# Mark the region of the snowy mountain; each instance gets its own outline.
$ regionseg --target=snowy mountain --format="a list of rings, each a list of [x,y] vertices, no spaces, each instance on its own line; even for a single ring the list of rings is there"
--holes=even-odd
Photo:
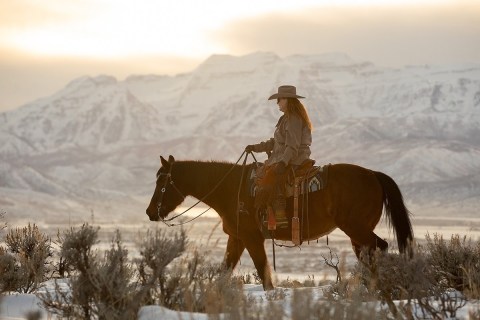
[[[315,129],[312,153],[318,164],[342,162],[356,163],[391,175],[400,185],[407,200],[416,205],[456,208],[473,213],[480,202],[480,65],[430,66],[408,66],[400,69],[382,68],[368,62],[354,60],[341,53],[308,56],[298,55],[282,58],[274,54],[261,52],[239,57],[220,55],[213,55],[191,72],[175,76],[139,75],[120,81],[108,76],[78,78],[50,97],[38,100],[0,115],[0,187],[3,192],[24,190],[66,198],[101,199],[107,195],[151,196],[159,156],[172,154],[178,159],[237,160],[245,145],[268,139],[280,114],[275,103],[266,99],[282,84],[295,84],[309,111]]]

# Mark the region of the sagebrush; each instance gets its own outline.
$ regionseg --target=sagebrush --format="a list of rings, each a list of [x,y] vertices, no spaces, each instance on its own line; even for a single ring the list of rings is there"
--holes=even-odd
[[[5,240],[5,247],[0,247],[0,270],[3,270],[0,274],[0,291],[4,292],[9,291],[14,291],[24,293],[28,293],[35,292],[43,282],[49,278],[48,274],[51,272],[51,264],[52,252],[51,241],[49,237],[39,231],[38,227],[34,224],[28,224],[28,227],[12,229],[6,233]]]
[[[335,270],[337,277],[335,283],[325,287],[321,297],[314,295],[309,287],[317,286],[313,275],[302,283],[292,279],[284,280],[277,289],[265,293],[262,301],[245,295],[243,284],[260,282],[256,273],[235,276],[221,264],[211,264],[200,251],[190,246],[184,229],[172,234],[162,230],[147,231],[142,237],[138,258],[132,259],[123,244],[120,232],[115,232],[109,248],[103,251],[97,250],[99,229],[87,224],[59,233],[56,241],[52,241],[38,230],[37,225],[5,231],[5,246],[0,247],[0,291],[37,292],[46,309],[62,318],[71,319],[132,319],[137,317],[138,311],[143,305],[160,305],[173,310],[208,313],[210,318],[239,319],[276,319],[280,318],[303,319],[432,319],[455,318],[459,309],[470,299],[478,299],[480,287],[480,243],[454,234],[448,241],[437,235],[427,235],[425,245],[416,245],[414,258],[380,252],[365,252],[349,275],[339,257],[330,250],[330,256],[323,256],[326,265]],[[291,307],[285,311],[283,307],[285,300],[289,301]],[[296,288],[289,297],[284,288]],[[470,317],[475,318],[479,313],[472,311]],[[43,283],[44,289],[38,290]]]

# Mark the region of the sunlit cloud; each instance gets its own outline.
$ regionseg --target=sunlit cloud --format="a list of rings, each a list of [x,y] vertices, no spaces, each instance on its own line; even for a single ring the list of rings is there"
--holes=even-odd
[[[480,5],[471,4],[467,7],[450,5],[429,7],[409,6],[395,7],[387,6],[324,7],[290,13],[276,13],[233,21],[222,29],[213,33],[212,37],[224,45],[226,51],[244,54],[254,51],[272,51],[283,56],[300,53],[311,54],[336,51],[348,53],[355,58],[369,60],[379,64],[394,66],[401,66],[407,64],[425,64],[472,62],[479,61],[480,43],[477,39],[480,34]]]
[[[274,6],[272,1],[257,1],[253,7],[241,2],[233,3],[226,1],[188,1],[184,0],[170,1],[123,1],[97,0],[65,2],[57,1],[47,2],[43,8],[38,2],[32,2],[30,8],[25,7],[30,2],[23,0],[16,4],[3,4],[2,12],[20,12],[20,23],[15,23],[14,14],[4,15],[9,18],[7,23],[0,25],[1,45],[5,47],[11,47],[24,51],[43,55],[96,56],[101,57],[139,55],[152,53],[185,56],[204,56],[222,49],[207,38],[208,32],[219,27],[237,17],[266,12],[272,9],[277,10],[287,9],[293,5],[293,1],[286,1]],[[315,1],[302,0],[298,4],[310,4]],[[83,4],[80,11],[76,6]],[[77,11],[78,15],[73,14]]]
[[[175,55],[188,57],[197,56],[204,56],[229,50],[228,46],[211,38],[210,34],[220,30],[233,21],[271,14],[299,15],[309,11],[313,8],[330,7],[345,8],[353,5],[356,7],[421,5],[426,6],[452,3],[452,0],[335,0],[299,0],[293,1],[259,0],[254,2],[213,0],[207,1],[179,0],[174,1],[88,0],[72,0],[68,1],[56,0],[42,1],[26,0],[5,1],[0,4],[0,46],[42,55],[99,57],[132,56],[147,54]]]
[[[282,56],[293,54],[313,54],[340,50],[358,60],[369,60],[377,64],[394,65],[480,61],[480,43],[477,38],[480,33],[480,3],[476,0],[262,0],[251,1],[211,0],[206,1],[190,0],[11,0],[0,1],[0,89],[0,110],[13,107],[55,91],[74,78],[83,75],[109,74],[121,79],[131,74],[173,74],[191,71],[211,54],[241,55],[257,51],[270,51]]]

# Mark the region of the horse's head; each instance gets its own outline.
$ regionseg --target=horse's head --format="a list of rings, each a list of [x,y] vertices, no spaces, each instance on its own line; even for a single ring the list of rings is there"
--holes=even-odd
[[[168,161],[161,156],[160,155],[161,166],[156,175],[156,185],[154,193],[146,212],[152,222],[162,220],[179,205],[182,203],[185,198],[176,186],[174,186],[175,179],[173,175],[173,168],[175,161],[174,157],[170,155]]]

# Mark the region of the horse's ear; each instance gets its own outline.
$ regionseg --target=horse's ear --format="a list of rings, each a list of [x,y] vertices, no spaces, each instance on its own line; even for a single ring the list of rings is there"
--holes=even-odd
[[[168,162],[172,163],[176,161],[175,160],[173,156],[171,155],[169,155],[169,157]]]
[[[166,160],[161,156],[160,155],[161,164],[163,167],[168,168],[169,166],[169,162],[166,161],[168,160]]]

